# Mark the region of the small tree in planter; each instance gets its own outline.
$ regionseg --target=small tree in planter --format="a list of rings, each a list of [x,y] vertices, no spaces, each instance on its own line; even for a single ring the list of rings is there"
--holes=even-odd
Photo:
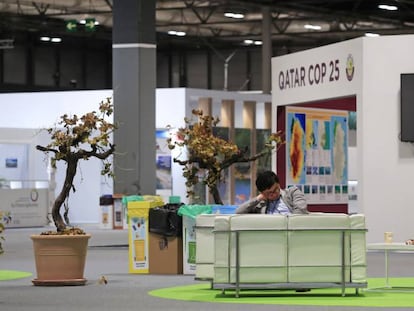
[[[102,175],[112,176],[111,163],[108,158],[115,150],[115,145],[110,142],[110,135],[116,129],[115,125],[107,120],[113,114],[113,106],[110,97],[100,103],[98,111],[89,112],[80,117],[74,115],[70,117],[66,114],[62,115],[56,127],[48,128],[47,131],[51,137],[51,142],[46,146],[37,145],[36,148],[48,154],[52,153],[51,164],[55,169],[57,161],[63,161],[67,164],[64,182],[61,191],[54,201],[52,209],[52,217],[58,233],[63,233],[68,232],[67,227],[69,223],[68,214],[68,200],[71,190],[76,191],[73,183],[77,170],[78,164],[80,160],[88,160],[93,157],[103,160],[104,166],[101,172]],[[66,207],[62,216],[62,206]]]
[[[283,143],[282,133],[279,132],[271,134],[267,142],[262,150],[254,155],[250,156],[248,146],[242,149],[232,142],[216,137],[213,132],[213,128],[220,122],[219,118],[210,116],[205,116],[201,110],[193,109],[192,114],[197,117],[197,121],[185,119],[186,126],[178,130],[176,134],[176,139],[168,138],[168,145],[171,150],[177,147],[181,148],[186,147],[188,152],[187,160],[182,160],[177,157],[173,158],[173,161],[183,166],[183,175],[186,179],[187,194],[188,198],[194,196],[193,187],[201,182],[207,185],[208,189],[214,200],[215,204],[223,204],[218,188],[220,182],[224,180],[224,176],[223,171],[236,163],[251,162],[270,154]],[[200,180],[200,172],[204,172],[205,179]]]

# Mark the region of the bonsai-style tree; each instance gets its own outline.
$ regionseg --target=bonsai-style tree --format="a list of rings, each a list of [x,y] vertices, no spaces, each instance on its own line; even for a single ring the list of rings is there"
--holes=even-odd
[[[52,218],[59,234],[67,233],[70,230],[72,234],[79,233],[83,233],[81,229],[71,230],[66,229],[69,224],[68,213],[68,200],[71,190],[76,191],[73,183],[77,170],[79,160],[88,160],[93,156],[103,161],[104,165],[101,171],[101,175],[114,176],[111,167],[111,163],[108,158],[115,150],[115,145],[110,142],[110,135],[117,127],[107,119],[113,114],[113,105],[110,98],[108,98],[100,103],[98,111],[89,112],[80,117],[74,115],[70,117],[66,114],[62,115],[59,122],[54,127],[46,129],[51,137],[51,142],[46,146],[36,145],[37,149],[47,154],[52,153],[51,164],[54,169],[58,160],[66,162],[66,172],[64,182],[61,191],[54,201],[52,209]],[[62,217],[61,207],[65,205],[65,210]]]
[[[227,141],[214,135],[213,129],[220,121],[218,117],[207,116],[203,115],[203,111],[194,109],[192,112],[196,119],[195,121],[185,118],[185,127],[181,128],[177,131],[175,140],[171,137],[167,139],[168,145],[171,150],[177,147],[186,147],[188,153],[185,161],[176,156],[173,161],[183,166],[183,175],[186,179],[187,197],[194,196],[193,187],[201,181],[207,186],[215,204],[223,204],[218,188],[220,182],[224,180],[224,176],[223,171],[236,163],[251,162],[268,155],[283,143],[282,132],[272,133],[261,151],[254,155],[249,155],[249,150],[247,146],[241,150],[234,142]],[[200,176],[203,171],[205,177],[200,180]]]

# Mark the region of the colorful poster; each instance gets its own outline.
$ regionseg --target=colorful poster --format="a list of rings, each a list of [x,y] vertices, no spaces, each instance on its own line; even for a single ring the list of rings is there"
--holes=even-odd
[[[288,152],[287,157],[288,161],[287,165],[288,175],[289,184],[305,184],[305,146],[306,138],[305,133],[305,128],[306,121],[305,114],[292,112],[293,113],[288,113],[287,128],[287,148]]]
[[[286,160],[287,173],[286,176],[288,186],[295,185],[299,187],[305,194],[309,203],[314,204],[348,203],[348,112],[346,111],[293,107],[287,107]]]
[[[171,167],[172,161],[171,152],[168,147],[167,139],[169,136],[168,130],[157,129],[156,132],[156,175],[157,185],[156,183],[157,194],[169,196],[172,194],[172,182]]]

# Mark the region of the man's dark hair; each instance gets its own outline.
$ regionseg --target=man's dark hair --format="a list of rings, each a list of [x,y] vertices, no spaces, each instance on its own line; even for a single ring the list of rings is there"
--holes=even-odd
[[[263,171],[257,175],[256,182],[256,184],[257,190],[261,192],[266,190],[273,186],[275,183],[279,183],[279,179],[277,175],[272,171]]]

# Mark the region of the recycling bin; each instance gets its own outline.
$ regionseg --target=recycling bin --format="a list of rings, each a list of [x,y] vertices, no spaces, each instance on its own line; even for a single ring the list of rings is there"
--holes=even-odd
[[[149,232],[148,217],[150,209],[164,204],[162,199],[150,201],[146,200],[140,201],[131,201],[127,203],[128,217],[128,227],[129,235],[128,233],[129,245],[129,273],[140,273],[142,274],[149,273]]]
[[[212,209],[211,205],[183,205],[178,209],[178,214],[182,216],[183,230],[183,274],[195,274],[196,270],[196,237],[195,235],[196,217],[201,214],[212,214]]]

